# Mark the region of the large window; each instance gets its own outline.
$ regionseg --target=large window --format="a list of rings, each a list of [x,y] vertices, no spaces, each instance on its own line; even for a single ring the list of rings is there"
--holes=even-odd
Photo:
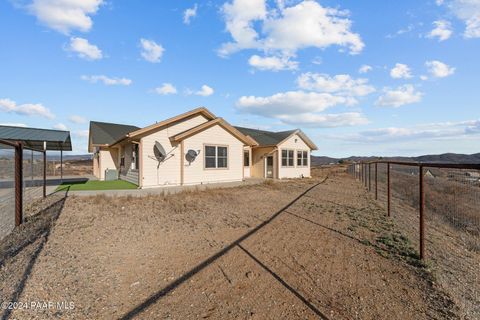
[[[249,167],[249,151],[247,150],[248,151],[244,151],[244,165],[245,167]]]
[[[206,145],[205,148],[205,168],[209,169],[222,168],[227,168],[228,166],[228,150],[226,146],[216,146]]]
[[[285,167],[293,167],[294,165],[294,150],[282,149],[282,166]]]
[[[297,166],[302,166],[304,167],[308,166],[308,151],[297,151]]]

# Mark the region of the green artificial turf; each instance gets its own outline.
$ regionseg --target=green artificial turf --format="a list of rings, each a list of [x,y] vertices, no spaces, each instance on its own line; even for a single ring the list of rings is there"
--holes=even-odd
[[[134,189],[138,189],[137,185],[131,183],[126,181],[120,180],[107,181],[103,181],[87,180],[89,181],[81,182],[67,183],[63,183],[55,190],[58,191],[68,189],[71,191],[79,191],[100,190],[111,190]]]

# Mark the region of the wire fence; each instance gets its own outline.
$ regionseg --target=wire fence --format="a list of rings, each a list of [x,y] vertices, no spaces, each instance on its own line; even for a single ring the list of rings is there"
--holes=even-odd
[[[385,210],[387,216],[391,216],[397,227],[410,241],[413,247],[418,249],[418,256],[430,266],[441,284],[446,288],[460,307],[466,318],[480,319],[480,165],[425,163],[410,163],[380,161],[354,164],[348,167],[349,174],[359,180]]]
[[[39,199],[43,198],[43,177],[44,167],[43,152],[33,150],[23,149],[23,208],[26,208],[34,202]],[[48,177],[48,170],[47,175]]]
[[[0,239],[4,238],[7,235],[14,229],[15,225],[15,187],[14,183],[15,177],[15,148],[11,145],[0,143]]]

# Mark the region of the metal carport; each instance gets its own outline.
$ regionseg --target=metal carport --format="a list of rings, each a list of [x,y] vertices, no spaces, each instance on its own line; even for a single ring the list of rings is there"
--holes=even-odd
[[[23,220],[23,194],[22,190],[23,186],[23,148],[43,153],[43,197],[46,197],[46,171],[47,158],[46,160],[47,151],[60,151],[60,162],[61,179],[63,179],[63,151],[72,151],[71,137],[69,131],[11,126],[0,125],[0,143],[15,148],[15,225],[17,226],[21,224]]]

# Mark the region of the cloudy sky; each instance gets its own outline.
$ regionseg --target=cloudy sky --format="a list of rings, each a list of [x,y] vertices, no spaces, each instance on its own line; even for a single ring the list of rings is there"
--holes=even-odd
[[[414,155],[449,152],[470,153],[480,152],[480,61],[480,0],[431,0],[377,1],[290,0],[168,1],[40,0],[0,1],[0,123],[71,130],[75,153],[85,153],[87,148],[88,122],[93,120],[145,126],[199,106],[206,107],[232,124],[270,130],[302,129],[320,146],[317,155],[341,156],[360,155]]]

